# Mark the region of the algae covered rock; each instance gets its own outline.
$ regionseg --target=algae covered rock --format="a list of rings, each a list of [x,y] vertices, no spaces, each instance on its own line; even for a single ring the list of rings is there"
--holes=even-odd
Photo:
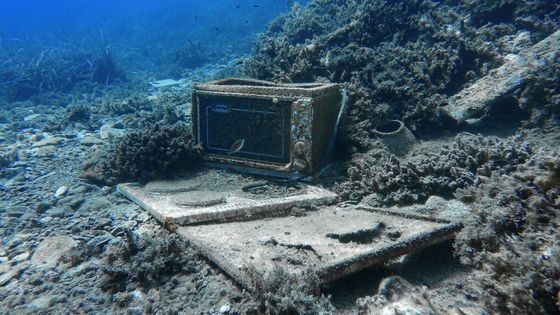
[[[443,146],[439,151],[423,151],[419,150],[410,158],[401,160],[381,150],[372,150],[365,154],[356,153],[351,160],[346,164],[347,180],[338,185],[336,190],[343,199],[360,200],[367,195],[375,194],[375,198],[367,198],[371,206],[402,205],[424,202],[432,195],[450,198],[459,189],[478,185],[482,179],[488,177],[494,172],[505,174],[511,173],[519,165],[528,160],[532,152],[531,146],[525,143],[521,134],[504,140],[494,137],[486,137],[464,133],[456,136],[455,141],[450,145]]]
[[[458,235],[455,244],[456,250],[462,262],[478,270],[474,278],[479,281],[485,293],[483,303],[490,313],[513,314],[551,314],[557,312],[559,304],[560,252],[558,248],[560,219],[558,208],[560,204],[560,163],[558,150],[543,149],[537,152],[514,172],[508,175],[493,173],[480,187],[458,190],[457,196],[471,205],[474,215],[465,222],[465,227]]]

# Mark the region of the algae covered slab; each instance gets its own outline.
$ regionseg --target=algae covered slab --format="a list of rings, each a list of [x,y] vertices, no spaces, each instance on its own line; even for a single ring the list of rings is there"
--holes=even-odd
[[[449,104],[443,108],[444,112],[459,123],[471,118],[480,117],[488,108],[492,103],[505,96],[522,86],[541,71],[553,66],[553,64],[559,62],[560,42],[560,30],[556,32],[539,42],[529,49],[521,52],[519,55],[510,55],[506,56],[506,62],[498,68],[491,71],[490,74],[482,78],[449,99]]]

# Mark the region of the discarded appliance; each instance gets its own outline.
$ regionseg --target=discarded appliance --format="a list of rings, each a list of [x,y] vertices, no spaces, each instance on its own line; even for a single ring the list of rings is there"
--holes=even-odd
[[[318,83],[296,84],[278,84],[266,81],[231,78],[194,85],[192,96],[192,115],[195,138],[204,150],[202,159],[211,164],[225,166],[251,173],[288,178],[295,178],[311,174],[319,167],[331,148],[341,112],[343,98],[338,85]]]

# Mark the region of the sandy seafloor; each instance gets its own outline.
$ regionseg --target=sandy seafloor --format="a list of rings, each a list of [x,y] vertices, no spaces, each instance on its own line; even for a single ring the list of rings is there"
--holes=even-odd
[[[360,148],[360,133],[350,127],[346,134],[354,145],[336,164],[336,172],[318,183],[341,194],[341,201],[354,199],[375,206],[400,206],[432,202],[436,216],[449,208],[449,200],[459,202],[465,227],[456,239],[367,270],[325,286],[319,295],[299,286],[255,295],[245,291],[216,266],[203,258],[143,210],[115,191],[115,185],[95,183],[83,178],[83,165],[112,142],[118,141],[129,129],[143,128],[157,122],[189,123],[190,89],[191,84],[229,75],[238,62],[234,60],[205,66],[182,74],[182,86],[156,90],[147,83],[154,77],[137,73],[129,81],[105,87],[85,84],[67,92],[52,92],[21,101],[3,101],[0,119],[0,236],[0,314],[124,313],[129,314],[228,314],[290,313],[378,314],[508,314],[557,312],[560,281],[558,221],[560,163],[558,153],[560,130],[558,126],[558,70],[546,78],[545,99],[533,97],[530,90],[513,94],[522,98],[525,114],[489,116],[481,125],[417,132],[418,144],[404,158],[389,157],[373,136]],[[347,125],[363,123],[365,99],[379,97],[376,91],[361,88],[367,84],[332,69],[332,79],[349,84],[357,107]],[[267,49],[261,42],[252,73],[264,79],[304,81],[308,77],[293,67],[276,64],[283,72],[270,72],[258,63]],[[302,58],[303,46],[288,45],[284,56],[270,58]],[[426,119],[416,110],[401,110],[407,113],[406,123]],[[484,75],[473,67],[470,80],[464,78],[463,87]],[[394,117],[400,113],[388,113],[384,104],[376,114]],[[326,79],[322,69],[310,78]],[[272,31],[263,43],[278,40]],[[319,62],[313,52],[308,52],[310,63]],[[360,124],[364,129],[371,128],[372,122]],[[513,27],[509,32],[519,35],[521,31]]]

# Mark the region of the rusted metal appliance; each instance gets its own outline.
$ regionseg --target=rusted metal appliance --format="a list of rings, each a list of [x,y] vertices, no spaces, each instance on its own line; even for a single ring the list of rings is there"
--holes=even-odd
[[[333,142],[333,137],[341,109],[342,97],[338,84],[309,83],[305,84],[279,84],[266,81],[231,78],[193,85],[192,115],[195,140],[202,146],[204,153],[202,159],[209,163],[252,173],[288,178],[296,178],[311,174],[320,166]]]

